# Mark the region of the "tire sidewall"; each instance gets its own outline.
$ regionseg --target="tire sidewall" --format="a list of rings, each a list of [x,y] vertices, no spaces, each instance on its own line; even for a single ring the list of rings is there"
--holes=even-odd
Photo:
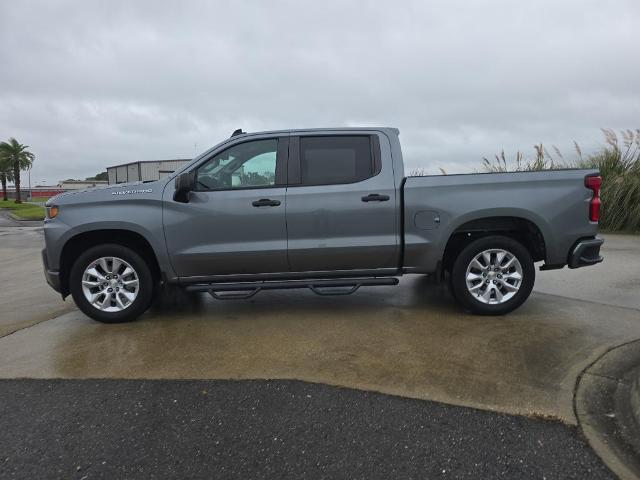
[[[512,311],[524,303],[532,291],[535,280],[535,267],[529,251],[518,241],[509,237],[501,236],[488,236],[473,241],[462,250],[456,259],[451,274],[451,282],[455,298],[467,309],[477,314],[486,315],[501,315]],[[514,254],[520,263],[523,270],[523,280],[518,292],[509,300],[500,304],[485,304],[477,300],[468,290],[466,284],[466,270],[472,259],[479,253],[489,249],[502,249]]]
[[[71,269],[69,280],[70,293],[79,309],[88,316],[103,323],[119,323],[132,321],[147,310],[153,298],[154,288],[153,276],[146,262],[139,254],[127,247],[116,244],[105,244],[90,248],[79,256],[74,263]],[[139,282],[139,291],[137,297],[129,307],[119,312],[104,312],[91,305],[85,297],[82,288],[82,277],[85,270],[90,264],[99,258],[108,256],[117,257],[129,263],[137,273]]]

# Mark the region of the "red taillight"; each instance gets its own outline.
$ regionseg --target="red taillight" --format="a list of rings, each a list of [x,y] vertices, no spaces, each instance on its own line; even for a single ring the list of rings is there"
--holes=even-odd
[[[601,201],[600,200],[600,191],[602,182],[602,178],[599,176],[589,176],[585,178],[585,187],[593,191],[593,195],[590,201],[589,206],[589,220],[595,222],[599,221]]]

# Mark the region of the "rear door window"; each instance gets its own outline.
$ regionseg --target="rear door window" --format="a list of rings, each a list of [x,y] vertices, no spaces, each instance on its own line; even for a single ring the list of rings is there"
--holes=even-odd
[[[368,135],[360,136],[318,136],[300,137],[300,177],[301,185],[321,185],[354,183],[371,177],[377,173],[372,152],[372,137]]]

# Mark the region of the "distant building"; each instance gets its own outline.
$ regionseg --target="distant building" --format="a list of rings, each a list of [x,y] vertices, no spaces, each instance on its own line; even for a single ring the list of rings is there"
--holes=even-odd
[[[174,172],[192,159],[174,159],[172,160],[141,161],[109,167],[107,168],[108,180],[108,184],[112,185],[114,184],[138,181],[151,181],[158,180]]]

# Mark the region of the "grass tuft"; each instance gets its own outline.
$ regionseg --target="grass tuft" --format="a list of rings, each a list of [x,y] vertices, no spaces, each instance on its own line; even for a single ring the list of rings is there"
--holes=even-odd
[[[24,220],[43,220],[45,216],[45,208],[41,206],[27,203],[16,203],[13,201],[0,201],[0,208],[7,209],[17,217]]]
[[[521,152],[517,151],[513,163],[507,160],[504,150],[492,160],[483,157],[483,168],[489,172],[526,171],[535,171],[562,168],[594,168],[599,170],[603,180],[601,195],[602,202],[600,224],[602,229],[612,231],[640,232],[640,129],[632,130],[624,130],[618,135],[612,129],[602,129],[606,144],[597,152],[584,157],[578,144],[574,141],[577,159],[573,161],[566,161],[558,149],[553,147],[558,160],[552,157],[542,143],[534,146],[535,157],[527,162]]]

